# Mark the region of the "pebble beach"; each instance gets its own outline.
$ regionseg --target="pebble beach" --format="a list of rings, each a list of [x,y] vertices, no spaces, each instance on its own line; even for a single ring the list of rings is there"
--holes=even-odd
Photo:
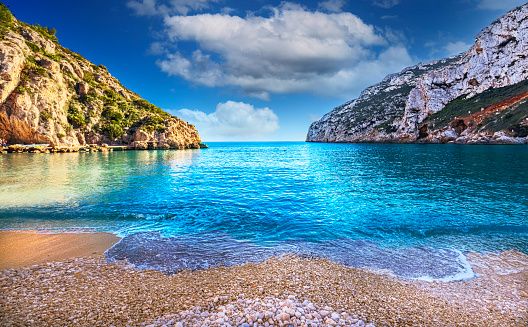
[[[526,326],[528,319],[528,260],[526,255],[516,252],[505,252],[499,255],[487,256],[474,254],[469,256],[479,277],[468,281],[441,283],[406,281],[364,270],[347,267],[322,259],[291,256],[275,257],[261,263],[194,271],[183,271],[172,275],[136,269],[125,262],[108,264],[102,256],[79,257],[21,267],[0,270],[0,326],[111,326],[402,326]]]

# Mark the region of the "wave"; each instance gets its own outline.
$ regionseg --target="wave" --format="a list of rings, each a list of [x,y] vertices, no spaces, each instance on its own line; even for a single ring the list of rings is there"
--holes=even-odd
[[[321,242],[279,242],[256,244],[249,241],[235,239],[224,233],[215,233],[184,235],[177,237],[164,237],[158,232],[146,232],[127,235],[105,253],[109,262],[124,260],[140,269],[152,269],[171,274],[183,270],[198,270],[221,266],[230,266],[261,262],[271,257],[292,254],[312,258],[325,258],[346,266],[367,269],[392,275],[400,278],[430,281],[449,281],[470,279],[476,276],[464,254],[457,250],[422,247],[391,248],[378,246],[374,242],[344,239]]]

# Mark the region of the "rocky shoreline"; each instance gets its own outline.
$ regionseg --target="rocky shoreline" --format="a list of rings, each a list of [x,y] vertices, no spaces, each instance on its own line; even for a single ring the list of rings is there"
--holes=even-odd
[[[475,269],[480,277],[466,281],[435,283],[406,281],[360,269],[350,268],[322,259],[291,256],[275,257],[258,264],[251,263],[232,267],[221,267],[195,271],[182,271],[171,276],[155,271],[138,270],[124,262],[109,264],[102,258],[79,258],[21,268],[0,270],[0,324],[4,326],[36,325],[79,326],[109,325],[120,326],[346,326],[463,326],[525,326],[528,319],[528,294],[525,282],[528,278],[527,255],[515,252],[494,255],[490,260],[484,255],[479,257]]]
[[[399,139],[380,137],[375,137],[363,139],[334,141],[330,143],[372,143],[375,144],[379,143],[394,144],[447,144],[482,145],[524,145],[528,144],[528,137],[512,137],[503,132],[487,133],[478,133],[473,135],[459,134],[455,129],[448,128],[439,131],[425,138],[416,140],[405,138]],[[322,141],[306,140],[310,143],[329,143],[326,141]]]
[[[443,143],[466,144],[497,144],[501,145],[528,144],[528,137],[513,137],[508,135],[503,131],[492,133],[463,134],[459,134],[453,127],[439,131],[425,139],[419,139],[416,143]]]
[[[80,146],[60,146],[38,145],[28,145],[14,144],[16,145],[0,146],[0,154],[15,153],[64,153],[87,152],[104,152],[119,151],[142,150],[168,150],[172,148],[159,147],[149,144],[140,147],[136,146],[120,145],[110,145],[104,144],[100,145],[96,144],[91,144]],[[207,145],[203,143],[199,143],[198,145],[190,145],[185,148],[179,148],[179,150],[188,149],[200,149],[207,148]]]

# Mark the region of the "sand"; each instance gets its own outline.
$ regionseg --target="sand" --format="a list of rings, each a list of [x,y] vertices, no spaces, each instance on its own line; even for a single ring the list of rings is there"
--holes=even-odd
[[[51,234],[39,233],[28,231],[0,231],[0,269],[13,268],[54,261],[58,261],[71,258],[81,257],[100,256],[110,247],[120,239],[116,236],[108,233],[71,233]]]
[[[309,301],[320,307],[330,306],[338,312],[346,312],[366,322],[371,322],[378,326],[521,326],[528,325],[528,256],[512,251],[492,256],[481,255],[468,256],[478,263],[474,268],[481,277],[469,281],[449,283],[409,282],[363,270],[346,267],[323,259],[313,259],[290,256],[270,259],[262,263],[195,271],[185,271],[170,276],[154,271],[140,271],[123,263],[109,264],[89,251],[89,257],[71,259],[0,271],[0,326],[33,325],[61,325],[91,326],[98,325],[133,326],[163,321],[164,317],[178,317],[183,312],[220,312],[233,303],[240,303],[241,299],[247,299],[248,303],[260,303],[269,299],[287,299],[293,297],[299,301]]]

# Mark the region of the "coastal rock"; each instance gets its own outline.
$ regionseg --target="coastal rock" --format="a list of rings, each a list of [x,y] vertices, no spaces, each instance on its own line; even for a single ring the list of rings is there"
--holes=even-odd
[[[77,82],[77,88],[76,86],[77,93],[80,97],[84,97],[88,95],[89,90],[89,86],[88,84],[83,82],[79,82],[78,84]]]
[[[75,53],[61,46],[54,34],[53,30],[38,26],[32,26],[16,20],[5,6],[0,4],[2,31],[0,35],[0,139],[5,140],[10,144],[46,144],[59,147],[76,147],[90,143],[117,145],[124,145],[139,148],[171,148],[175,149],[200,148],[201,139],[195,127],[161,110],[127,89],[101,65],[97,66]]]
[[[471,48],[467,51],[455,57],[407,68],[400,73],[387,76],[382,82],[368,88],[356,99],[336,108],[311,125],[307,135],[307,141],[319,142],[449,142],[458,140],[457,135],[467,129],[462,140],[473,135],[502,131],[519,143],[525,142],[528,132],[521,126],[528,117],[528,69],[528,3],[511,11],[480,32]],[[445,129],[452,123],[461,120],[465,123],[457,128]],[[481,137],[480,142],[485,140]]]
[[[455,130],[451,129],[448,129],[442,133],[442,138],[443,142],[447,142],[455,140],[458,136],[458,135]]]

